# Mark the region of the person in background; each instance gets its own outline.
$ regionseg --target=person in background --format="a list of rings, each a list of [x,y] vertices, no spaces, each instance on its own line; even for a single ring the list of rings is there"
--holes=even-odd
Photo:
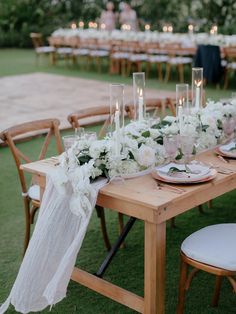
[[[129,4],[124,2],[122,6],[122,11],[120,14],[120,23],[121,25],[125,24],[130,26],[130,30],[134,31],[138,31],[138,24],[137,15],[135,11],[133,10]]]
[[[100,27],[101,29],[105,29],[111,31],[115,29],[116,23],[116,16],[114,12],[114,5],[112,2],[108,2],[106,6],[106,11],[102,11],[100,19]]]

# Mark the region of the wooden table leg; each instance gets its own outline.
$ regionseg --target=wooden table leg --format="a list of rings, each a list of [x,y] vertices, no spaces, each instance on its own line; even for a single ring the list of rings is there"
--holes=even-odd
[[[166,223],[156,224],[145,222],[145,265],[144,276],[145,274],[144,283],[144,314],[164,314],[165,310],[165,267],[166,245]]]

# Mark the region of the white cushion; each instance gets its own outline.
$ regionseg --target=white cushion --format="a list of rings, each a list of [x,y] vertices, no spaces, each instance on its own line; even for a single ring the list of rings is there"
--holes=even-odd
[[[37,47],[36,50],[37,53],[50,53],[55,51],[55,48],[53,47],[48,46],[44,46],[42,47]]]
[[[155,63],[167,62],[169,58],[167,55],[150,55],[149,57],[148,55],[148,60],[146,60],[152,63],[154,63],[157,62]]]
[[[72,48],[66,47],[61,47],[63,48],[58,48],[57,51],[58,54],[63,54],[61,55],[70,54],[72,53]]]
[[[128,59],[130,55],[130,53],[124,52],[116,52],[112,54],[111,57],[113,59]]]
[[[28,192],[28,196],[32,199],[36,200],[40,200],[40,187],[37,185],[33,185],[29,188]]]
[[[79,48],[78,49],[74,49],[73,51],[73,55],[77,55],[78,57],[78,55],[83,56],[88,55],[90,51],[89,49]]]
[[[146,61],[147,59],[147,55],[145,54],[132,54],[129,58],[129,60],[134,62],[139,61]]]
[[[168,63],[173,64],[187,64],[192,63],[192,58],[186,57],[171,57],[173,58],[169,58]]]
[[[209,226],[202,229],[194,233],[184,240],[181,247],[182,252],[188,257],[194,260],[217,267],[232,271],[236,271],[236,224],[229,224],[221,224]]]
[[[236,70],[236,62],[231,62],[233,63],[229,63],[227,66],[227,68],[231,69]]]
[[[105,50],[95,50],[90,52],[90,56],[95,57],[105,57],[109,55],[109,52]]]

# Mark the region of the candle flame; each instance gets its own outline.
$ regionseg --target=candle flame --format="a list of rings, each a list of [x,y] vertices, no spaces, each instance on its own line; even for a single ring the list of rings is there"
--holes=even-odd
[[[183,106],[184,100],[184,98],[180,99],[179,100],[179,106]]]
[[[139,93],[139,97],[143,97],[143,90],[140,88],[138,92]]]
[[[119,109],[118,101],[117,99],[115,106],[116,107],[116,111],[120,110]]]
[[[195,80],[194,82],[197,87],[200,87],[202,83],[202,80]]]

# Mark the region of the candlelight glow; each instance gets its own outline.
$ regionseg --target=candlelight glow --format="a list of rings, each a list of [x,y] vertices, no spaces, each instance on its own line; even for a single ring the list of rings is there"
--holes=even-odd
[[[79,25],[79,28],[83,28],[84,26],[84,22],[82,21],[80,21],[78,25]]]
[[[202,83],[202,80],[195,80],[194,82],[195,86],[200,87]]]
[[[104,30],[106,29],[106,24],[104,23],[102,23],[100,27],[103,31]]]
[[[71,25],[71,29],[76,29],[77,27],[76,23],[72,23]]]
[[[148,31],[150,30],[150,25],[148,24],[145,25],[145,30]]]

